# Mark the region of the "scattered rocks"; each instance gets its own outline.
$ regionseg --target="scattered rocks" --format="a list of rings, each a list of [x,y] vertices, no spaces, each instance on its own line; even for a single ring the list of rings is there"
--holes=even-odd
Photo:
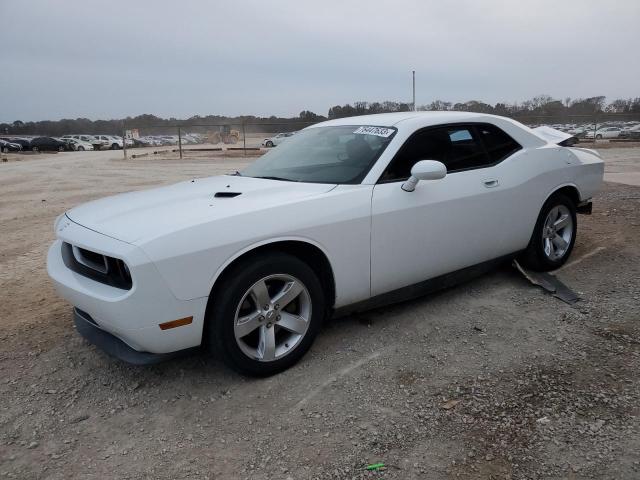
[[[84,476],[95,478],[271,478],[323,480],[441,478],[482,479],[602,478],[639,479],[637,447],[640,436],[640,301],[640,232],[627,221],[640,218],[638,189],[607,186],[595,203],[617,215],[581,217],[576,259],[601,244],[616,245],[562,270],[563,280],[585,296],[574,309],[515,280],[509,267],[434,296],[366,313],[366,328],[354,317],[329,322],[304,360],[287,372],[268,379],[249,379],[236,375],[205,354],[148,367],[134,367],[117,362],[80,339],[72,330],[68,305],[55,297],[42,267],[50,232],[51,219],[34,217],[33,207],[18,220],[7,219],[6,225],[40,232],[9,243],[20,255],[19,267],[3,285],[11,304],[2,304],[4,318],[19,319],[19,327],[1,334],[0,390],[4,399],[0,426],[1,478],[66,478]],[[139,184],[166,176],[166,170],[137,167]],[[47,211],[69,207],[48,188]],[[91,187],[116,192],[106,169],[103,183]],[[102,166],[77,164],[79,176]],[[197,163],[179,164],[191,178]],[[366,465],[385,463],[385,470],[366,471]],[[35,285],[42,286],[32,301],[27,300]],[[116,181],[128,190],[125,176]],[[12,249],[2,261],[15,257]],[[0,276],[8,275],[5,261]],[[631,210],[621,212],[623,201]]]

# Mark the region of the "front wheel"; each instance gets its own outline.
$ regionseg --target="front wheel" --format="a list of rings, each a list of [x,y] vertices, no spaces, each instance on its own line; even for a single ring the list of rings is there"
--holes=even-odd
[[[270,148],[274,146],[274,143],[271,141],[267,141],[265,144],[266,147]]]
[[[77,149],[79,151],[83,151],[86,149],[82,146],[78,146]]]
[[[536,271],[547,271],[556,269],[563,265],[569,257],[574,246],[577,228],[576,207],[573,201],[564,194],[559,193],[551,196],[545,203],[540,213],[529,244],[521,259],[526,266]]]
[[[224,276],[222,286],[212,292],[210,308],[207,309],[207,339],[209,344],[227,365],[241,373],[254,376],[269,376],[280,372],[294,365],[310,347],[321,326],[325,312],[325,296],[321,284],[313,270],[305,263],[297,258],[283,253],[271,253],[260,257],[253,257],[239,264]]]
[[[599,140],[600,140],[604,137],[600,134],[598,134],[597,136],[596,134],[596,139]]]

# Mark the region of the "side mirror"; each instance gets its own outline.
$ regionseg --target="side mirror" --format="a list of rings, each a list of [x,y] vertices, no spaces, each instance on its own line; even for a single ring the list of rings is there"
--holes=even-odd
[[[411,168],[411,176],[407,181],[403,183],[401,188],[405,191],[410,192],[414,191],[419,180],[438,180],[443,178],[446,176],[447,172],[446,166],[441,162],[432,160],[423,160],[418,162]]]

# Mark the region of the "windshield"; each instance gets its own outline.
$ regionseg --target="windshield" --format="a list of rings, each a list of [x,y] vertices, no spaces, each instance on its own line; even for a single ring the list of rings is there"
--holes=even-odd
[[[362,180],[390,142],[396,132],[396,128],[360,126],[335,126],[311,128],[298,132],[283,143],[271,150],[243,171],[242,176],[304,182],[349,184],[358,183]]]

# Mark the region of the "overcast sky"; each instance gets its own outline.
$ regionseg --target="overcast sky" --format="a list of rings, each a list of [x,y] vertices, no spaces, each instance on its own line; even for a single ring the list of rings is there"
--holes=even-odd
[[[416,69],[418,105],[437,99],[453,101],[480,100],[492,103],[521,101],[543,93],[559,98],[605,95],[610,99],[640,96],[640,0],[427,1],[323,0],[244,1],[184,0],[178,1],[0,0],[0,121],[76,118],[118,118],[146,113],[180,118],[210,114],[296,115],[305,108],[326,115],[329,106],[357,101],[411,101],[411,69]]]

